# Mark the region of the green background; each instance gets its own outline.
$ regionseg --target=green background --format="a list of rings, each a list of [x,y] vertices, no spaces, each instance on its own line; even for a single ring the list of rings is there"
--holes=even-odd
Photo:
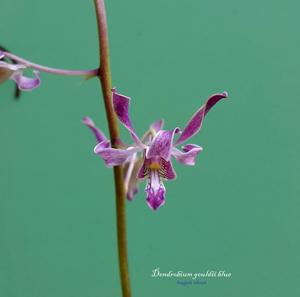
[[[132,119],[139,134],[143,133],[152,121],[164,117],[167,128],[182,126],[211,93],[227,90],[231,98],[218,104],[205,120],[202,130],[192,141],[204,147],[195,167],[186,167],[176,164],[177,181],[166,182],[167,202],[158,212],[152,212],[145,204],[144,183],[134,203],[127,203],[129,254],[133,296],[193,296],[267,297],[296,296],[300,294],[299,277],[299,148],[299,99],[300,61],[299,18],[300,2],[295,0],[212,1],[202,0],[175,1],[171,0],[133,1],[107,0],[113,83],[123,93],[132,97]],[[42,74],[42,86],[31,93],[23,93],[19,102],[13,99],[13,82],[1,84],[0,97],[0,297],[76,297],[121,296],[116,253],[115,206],[113,191],[112,172],[104,167],[102,160],[93,153],[94,137],[79,121],[88,114],[107,133],[107,129],[98,81]],[[82,69],[95,68],[98,63],[97,33],[93,1],[71,1],[1,0],[0,21],[0,42],[15,53],[39,63],[61,68]],[[181,286],[176,284],[176,279],[151,279],[151,271],[158,267],[163,271],[199,272],[209,270],[225,270],[232,273],[231,279],[212,279],[205,285]],[[122,129],[125,139],[129,139],[126,131]]]

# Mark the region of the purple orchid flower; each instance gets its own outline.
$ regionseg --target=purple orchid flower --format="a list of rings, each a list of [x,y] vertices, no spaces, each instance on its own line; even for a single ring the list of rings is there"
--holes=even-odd
[[[30,91],[40,86],[41,82],[39,71],[53,74],[69,76],[79,76],[84,77],[87,79],[97,76],[98,72],[98,69],[84,70],[75,70],[59,69],[45,66],[31,62],[6,51],[2,47],[0,50],[0,83],[9,80],[14,80],[20,90],[26,91]],[[22,74],[27,69],[33,69],[33,77],[28,77]],[[4,61],[5,58],[11,60],[13,64],[8,63]]]
[[[39,72],[34,70],[33,72],[35,77],[31,78],[23,75],[24,70],[27,68],[26,65],[20,64],[10,64],[6,62],[1,60],[2,59],[6,56],[4,52],[0,51],[0,83],[1,83],[9,79],[9,80],[13,80],[17,85],[20,90],[26,91],[30,91],[36,88],[40,85],[40,79]]]
[[[109,141],[101,130],[99,130],[91,119],[87,117],[83,119],[83,123],[89,127],[94,134],[98,143],[93,151],[100,156],[108,167],[124,165],[124,182],[128,200],[132,200],[134,196],[138,191],[138,185],[140,180],[147,179],[145,191],[147,196],[146,200],[148,205],[151,209],[156,210],[165,203],[165,198],[166,190],[163,183],[164,180],[172,180],[176,178],[176,174],[172,165],[172,157],[182,164],[191,166],[195,165],[195,161],[198,154],[202,151],[201,147],[195,144],[187,144],[182,147],[182,151],[176,147],[183,143],[196,134],[200,130],[204,118],[208,111],[218,102],[228,96],[227,92],[212,95],[195,113],[186,125],[182,132],[178,127],[171,130],[163,130],[163,119],[153,123],[143,137],[139,138],[134,129],[129,116],[129,110],[130,98],[121,94],[117,93],[116,89],[112,89],[113,106],[117,116],[121,123],[127,128],[130,133],[134,143],[130,146],[120,142],[119,148],[112,148]],[[173,140],[176,134],[180,134],[176,141]]]

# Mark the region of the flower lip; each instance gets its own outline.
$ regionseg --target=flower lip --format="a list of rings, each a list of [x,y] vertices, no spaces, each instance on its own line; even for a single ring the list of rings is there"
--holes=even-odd
[[[144,158],[142,165],[139,170],[137,174],[137,179],[142,180],[149,177],[151,173],[151,172],[156,171],[158,172],[160,177],[164,180],[171,180],[176,179],[176,173],[172,165],[172,163],[173,162],[164,160],[163,158],[158,157],[156,158],[148,159]]]
[[[156,170],[152,170],[150,173],[149,179],[145,190],[147,194],[147,198],[146,200],[148,205],[151,209],[156,210],[160,207],[165,203],[165,195],[166,191],[164,186],[162,182],[160,180],[159,172]]]
[[[147,196],[146,200],[147,204],[151,209],[155,211],[165,204],[165,195],[166,191],[164,187],[162,188],[160,188],[156,194],[155,194],[151,188],[147,189],[146,190]]]

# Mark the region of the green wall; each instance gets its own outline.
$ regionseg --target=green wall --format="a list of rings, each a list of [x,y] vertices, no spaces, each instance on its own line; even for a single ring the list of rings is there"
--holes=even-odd
[[[167,203],[158,212],[152,212],[145,204],[144,183],[134,203],[127,203],[130,270],[134,296],[213,297],[275,297],[299,295],[299,226],[299,101],[300,59],[299,18],[300,2],[295,0],[212,1],[202,0],[135,0],[129,1],[107,0],[113,82],[120,92],[132,97],[132,119],[139,134],[143,133],[152,121],[164,117],[167,128],[181,127],[211,93],[227,90],[231,98],[218,104],[205,120],[201,131],[192,141],[204,147],[195,167],[185,167],[175,163],[178,179],[167,183]],[[0,86],[0,297],[73,297],[120,296],[119,278],[116,254],[115,213],[112,172],[104,167],[101,159],[93,153],[94,137],[79,121],[88,114],[107,133],[104,109],[97,79],[84,82],[80,79],[42,74],[42,86],[31,93],[24,93],[18,102],[12,96],[14,87],[12,81]],[[71,1],[1,0],[0,21],[0,42],[15,53],[37,62],[55,67],[76,69],[97,67],[98,61],[97,34],[93,1]],[[228,279],[209,279],[206,285],[179,286],[174,278],[151,278],[151,271],[158,267],[163,271],[201,272],[208,270],[225,270],[233,275]],[[125,139],[129,139],[126,131],[121,129]]]

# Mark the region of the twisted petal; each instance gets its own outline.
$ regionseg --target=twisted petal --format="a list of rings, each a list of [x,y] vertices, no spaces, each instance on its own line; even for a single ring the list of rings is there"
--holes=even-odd
[[[207,113],[216,103],[222,99],[226,98],[228,96],[227,92],[217,94],[213,95],[207,100],[205,104],[201,106],[197,112],[195,113],[187,124],[182,133],[176,142],[176,146],[177,145],[184,142],[191,137],[197,133],[200,129],[204,118]]]
[[[198,154],[203,150],[202,147],[199,146],[194,144],[189,144],[182,147],[182,148],[184,152],[183,152],[178,149],[174,147],[172,151],[172,155],[176,158],[177,161],[185,165],[187,165],[191,166],[195,165],[195,160]]]
[[[132,155],[140,150],[140,148],[136,147],[130,147],[127,149],[117,149],[109,147],[110,146],[108,141],[104,141],[100,143],[94,148],[94,152],[100,156],[104,161],[106,165],[106,166],[111,167],[121,165],[128,161],[128,160]]]
[[[157,170],[152,170],[150,173],[150,177],[145,190],[147,194],[147,196],[146,200],[148,205],[152,210],[156,210],[160,207],[165,203],[165,195],[166,191],[164,186],[162,182],[160,180],[159,174]]]
[[[129,115],[129,113],[130,97],[125,96],[121,94],[117,93],[115,87],[112,91],[113,103],[114,109],[120,121],[129,131],[135,143],[139,146],[144,148],[144,145],[136,134],[131,122]]]
[[[96,127],[92,119],[88,117],[84,117],[82,121],[87,127],[89,127],[95,136],[98,143],[100,143],[107,140],[106,136],[104,134],[101,130]]]
[[[24,76],[22,71],[18,71],[14,72],[10,78],[11,79],[15,81],[18,86],[19,89],[25,91],[30,91],[40,86],[40,82],[41,84],[39,72],[34,70],[33,72],[35,77],[33,78],[31,78]]]
[[[172,130],[160,130],[155,136],[149,148],[146,153],[146,158],[148,159],[157,157],[161,157],[167,161],[169,161],[171,153],[171,150],[173,146],[173,139],[175,134],[180,132],[179,128],[176,128]]]

